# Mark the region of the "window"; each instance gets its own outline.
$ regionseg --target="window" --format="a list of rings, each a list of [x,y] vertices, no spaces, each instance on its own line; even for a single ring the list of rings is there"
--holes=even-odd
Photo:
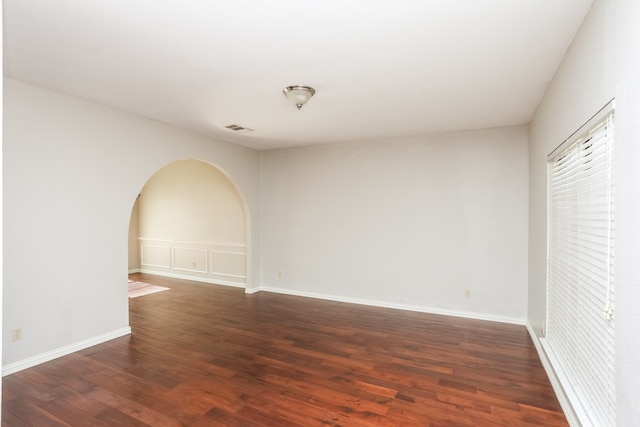
[[[547,313],[546,339],[543,344],[555,371],[577,415],[584,426],[615,426],[615,384],[614,333],[615,329],[614,306],[614,179],[613,172],[614,150],[614,115],[613,101],[549,156],[548,170],[549,196],[548,230]]]

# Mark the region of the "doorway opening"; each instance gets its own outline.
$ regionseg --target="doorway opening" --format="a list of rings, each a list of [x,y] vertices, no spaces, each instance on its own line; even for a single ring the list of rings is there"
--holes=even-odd
[[[247,286],[250,270],[249,265],[249,216],[245,199],[231,180],[221,169],[207,162],[198,160],[178,160],[164,167],[151,176],[140,192],[132,208],[129,230],[129,274],[138,272],[225,285],[243,287]]]

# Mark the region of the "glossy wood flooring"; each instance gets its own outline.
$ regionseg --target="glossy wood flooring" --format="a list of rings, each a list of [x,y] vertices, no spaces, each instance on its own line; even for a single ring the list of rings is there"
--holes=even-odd
[[[139,274],[131,278],[172,289],[130,300],[132,334],[3,378],[2,426],[436,426],[567,426],[563,415],[525,327],[264,293],[245,295],[243,290]]]

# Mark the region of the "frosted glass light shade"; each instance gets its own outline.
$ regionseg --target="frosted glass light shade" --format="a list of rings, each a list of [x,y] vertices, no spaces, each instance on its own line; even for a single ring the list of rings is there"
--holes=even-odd
[[[303,105],[315,94],[315,90],[313,88],[306,86],[301,86],[297,85],[295,86],[289,86],[284,88],[283,92],[287,99],[292,103],[300,110]]]

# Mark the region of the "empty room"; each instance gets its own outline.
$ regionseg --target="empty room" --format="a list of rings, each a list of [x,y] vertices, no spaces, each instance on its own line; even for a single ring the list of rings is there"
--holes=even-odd
[[[327,1],[157,1],[5,0],[3,4],[2,221],[2,426],[538,426],[640,426],[640,190],[640,3],[635,0]]]

